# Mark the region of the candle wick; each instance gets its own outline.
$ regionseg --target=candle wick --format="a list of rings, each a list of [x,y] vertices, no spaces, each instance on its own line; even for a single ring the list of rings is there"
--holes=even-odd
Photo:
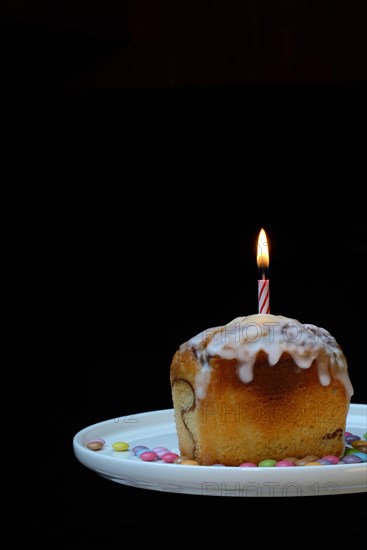
[[[265,280],[265,273],[266,272],[262,271],[262,280]]]

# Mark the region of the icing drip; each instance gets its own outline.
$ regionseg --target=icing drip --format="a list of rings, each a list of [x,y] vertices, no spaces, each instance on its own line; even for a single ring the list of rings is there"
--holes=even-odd
[[[237,359],[238,365],[238,376],[243,383],[250,383],[253,378],[253,371],[257,355],[261,349],[267,354],[270,367],[276,365],[283,353],[287,352],[299,368],[304,369],[310,368],[314,361],[316,362],[320,384],[328,387],[332,377],[341,381],[344,385],[349,398],[353,393],[353,388],[349,379],[346,359],[340,347],[328,331],[310,324],[301,324],[299,321],[282,316],[256,314],[248,316],[236,318],[225,326],[208,329],[197,335],[181,346],[181,351],[188,348],[196,350],[198,369],[195,382],[195,392],[198,399],[204,399],[209,384],[211,371],[210,358],[216,356],[229,360]]]

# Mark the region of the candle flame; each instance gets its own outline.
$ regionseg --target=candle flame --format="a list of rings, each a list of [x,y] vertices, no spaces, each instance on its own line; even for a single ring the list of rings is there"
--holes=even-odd
[[[265,229],[261,229],[258,240],[257,249],[257,264],[259,269],[263,270],[268,269],[269,265],[269,247],[266,234],[264,230]]]

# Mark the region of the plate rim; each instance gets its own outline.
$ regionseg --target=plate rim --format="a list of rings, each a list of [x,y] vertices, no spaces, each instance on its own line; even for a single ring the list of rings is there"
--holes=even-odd
[[[233,482],[234,472],[238,473],[239,482],[247,483],[265,481],[269,483],[274,483],[278,480],[282,480],[292,471],[295,485],[300,480],[304,483],[318,483],[327,480],[327,474],[332,473],[330,484],[339,481],[350,471],[356,477],[367,468],[367,463],[351,464],[325,465],[320,468],[296,468],[292,467],[274,468],[270,467],[258,468],[240,468],[236,466],[201,466],[187,469],[178,464],[168,464],[161,462],[145,462],[130,456],[125,458],[93,452],[84,445],[87,434],[100,428],[105,427],[118,426],[120,422],[129,419],[126,423],[126,435],[136,429],[136,423],[142,419],[148,419],[152,425],[157,424],[157,417],[163,417],[160,422],[163,428],[165,423],[174,427],[174,408],[137,413],[103,421],[92,424],[78,431],[73,438],[73,448],[75,456],[84,466],[109,479],[124,484],[137,486],[155,490],[198,494],[196,485],[197,477],[203,483],[215,483],[215,476],[219,476],[221,482],[229,481]],[[367,412],[367,404],[357,403],[350,403],[347,419],[353,417],[362,418]],[[361,485],[362,489],[351,490],[356,487],[353,483],[346,492],[362,492],[367,491],[367,486]],[[163,471],[165,475],[166,484],[161,479]],[[189,484],[190,478],[194,478],[191,489]],[[186,490],[179,490],[183,483]],[[160,487],[153,486],[158,482]],[[267,496],[282,496],[280,495],[263,495]],[[193,470],[200,473],[193,474]],[[144,427],[148,432],[148,426]]]

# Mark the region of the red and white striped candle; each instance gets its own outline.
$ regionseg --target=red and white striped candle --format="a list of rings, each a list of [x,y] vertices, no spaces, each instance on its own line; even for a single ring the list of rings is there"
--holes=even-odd
[[[269,283],[269,279],[262,279],[258,281],[258,307],[259,313],[270,314],[270,302]]]
[[[258,309],[259,313],[268,314],[270,313],[270,290],[269,279],[266,278],[266,272],[269,267],[269,248],[267,238],[264,229],[261,229],[258,240],[257,253],[257,262],[260,273],[261,271],[262,278],[258,280]]]

